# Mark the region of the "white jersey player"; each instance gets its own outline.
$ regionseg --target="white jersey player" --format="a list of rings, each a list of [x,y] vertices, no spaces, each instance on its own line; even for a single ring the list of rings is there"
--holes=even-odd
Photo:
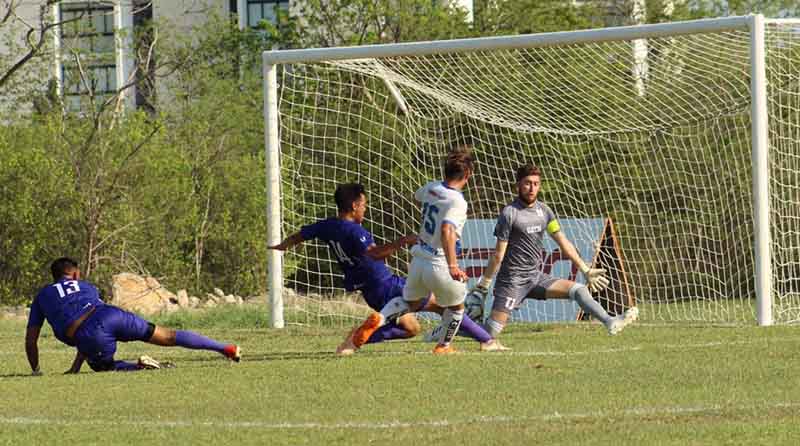
[[[447,329],[434,350],[435,355],[455,352],[450,344],[463,319],[467,275],[457,264],[457,253],[460,235],[466,220],[468,206],[461,192],[474,170],[474,159],[469,149],[461,148],[450,152],[445,163],[445,180],[429,182],[415,193],[415,199],[421,203],[421,219],[417,245],[411,249],[412,257],[407,280],[403,290],[403,296],[392,299],[379,313],[374,313],[359,327],[352,334],[354,344],[358,347],[365,342],[376,329],[403,314],[418,311],[424,299],[433,293],[439,305],[443,307],[442,323]]]

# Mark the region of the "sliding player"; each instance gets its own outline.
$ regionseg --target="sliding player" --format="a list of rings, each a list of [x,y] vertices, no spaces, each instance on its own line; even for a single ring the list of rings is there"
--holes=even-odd
[[[51,271],[54,282],[41,290],[32,302],[27,328],[25,346],[27,357],[34,375],[40,375],[38,340],[41,328],[45,320],[49,322],[57,339],[62,342],[77,349],[76,357],[67,373],[78,373],[85,360],[94,371],[132,371],[144,369],[157,369],[164,366],[148,356],[141,356],[137,363],[114,360],[117,342],[141,341],[162,346],[179,346],[191,349],[201,349],[215,351],[238,363],[241,356],[240,348],[233,344],[224,344],[190,331],[171,329],[155,325],[133,314],[114,306],[105,304],[99,297],[99,292],[95,286],[81,279],[81,272],[74,260],[62,256],[51,264]]]
[[[424,307],[426,297],[432,292],[436,297],[438,304],[445,307],[442,316],[442,324],[446,329],[434,350],[434,354],[449,354],[455,351],[451,345],[452,339],[464,319],[464,303],[467,275],[458,266],[456,258],[461,230],[466,222],[468,205],[461,192],[467,183],[474,170],[474,162],[471,150],[464,148],[453,150],[448,156],[444,167],[445,181],[431,181],[415,192],[415,199],[422,204],[422,219],[417,243],[411,250],[413,258],[409,268],[409,275],[404,288],[402,297],[395,297],[377,313],[373,313],[351,335],[352,343],[357,347],[366,342],[373,332],[407,313],[420,311]],[[505,349],[495,341],[493,350]]]
[[[501,211],[494,232],[497,241],[494,255],[490,258],[489,263],[478,283],[467,298],[468,313],[477,318],[482,318],[483,305],[494,275],[499,270],[494,289],[494,301],[491,314],[485,325],[491,335],[496,338],[506,325],[510,313],[521,305],[523,299],[571,298],[585,311],[602,322],[610,335],[615,335],[638,317],[638,307],[629,308],[624,315],[612,317],[592,297],[590,291],[595,292],[604,289],[609,283],[604,270],[589,267],[580,257],[573,244],[565,237],[553,212],[547,205],[537,199],[541,183],[541,172],[539,168],[529,164],[519,168],[516,173],[518,197]],[[575,263],[587,279],[588,287],[571,281],[557,278],[542,272],[543,240],[545,232],[558,244],[562,253]]]
[[[340,184],[333,195],[338,209],[338,216],[321,220],[313,224],[302,227],[300,231],[288,237],[279,244],[268,248],[283,251],[308,240],[319,239],[327,243],[344,274],[344,286],[347,291],[360,291],[366,302],[373,310],[379,310],[394,297],[401,295],[406,280],[392,274],[384,260],[403,247],[416,243],[416,236],[404,236],[388,244],[376,246],[371,233],[362,226],[367,208],[365,189],[361,184]],[[352,354],[365,343],[376,343],[393,339],[409,338],[417,335],[422,328],[414,315],[405,315],[394,320],[372,333],[359,345],[353,345],[351,335],[337,348],[337,353],[345,355]],[[464,323],[464,333],[481,343],[481,350],[497,350],[500,346],[477,324],[470,320]],[[423,310],[442,314],[442,308],[437,305],[434,297],[428,298],[427,294],[421,303]]]

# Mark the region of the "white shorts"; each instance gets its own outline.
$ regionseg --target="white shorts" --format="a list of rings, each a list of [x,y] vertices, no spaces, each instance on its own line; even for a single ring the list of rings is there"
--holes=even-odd
[[[452,279],[445,259],[429,259],[413,256],[409,268],[409,273],[403,291],[403,299],[408,302],[415,302],[427,297],[430,293],[434,294],[437,304],[444,307],[455,306],[463,303],[467,291],[465,283]]]

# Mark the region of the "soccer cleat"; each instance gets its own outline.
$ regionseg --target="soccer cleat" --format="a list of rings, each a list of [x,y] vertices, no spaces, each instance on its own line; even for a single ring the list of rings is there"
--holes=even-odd
[[[438,344],[437,345],[433,350],[432,353],[435,355],[447,355],[457,353],[457,350],[450,344],[446,345]]]
[[[357,328],[353,328],[343,342],[338,346],[336,350],[336,354],[344,356],[352,355],[359,348],[354,345],[353,340],[353,335]]]
[[[138,365],[139,369],[146,369],[150,370],[163,368],[161,364],[153,358],[146,355],[143,355],[138,358]]]
[[[608,331],[608,334],[613,336],[619,333],[625,328],[626,324],[624,316],[619,316],[612,318],[606,326]]]
[[[241,348],[234,344],[229,344],[224,347],[223,354],[229,359],[235,362],[240,362],[241,358]]]
[[[625,322],[626,326],[638,320],[639,315],[639,311],[638,307],[631,307],[626,310],[625,311],[623,315]]]
[[[352,334],[352,340],[353,346],[357,349],[364,345],[373,333],[381,326],[382,320],[382,315],[379,313],[372,313],[367,318]]]
[[[493,339],[485,343],[480,343],[480,351],[485,352],[511,351],[511,349],[502,345],[497,339]]]
[[[424,338],[424,342],[440,342],[445,330],[445,327],[441,325],[438,325],[432,329],[425,334]]]

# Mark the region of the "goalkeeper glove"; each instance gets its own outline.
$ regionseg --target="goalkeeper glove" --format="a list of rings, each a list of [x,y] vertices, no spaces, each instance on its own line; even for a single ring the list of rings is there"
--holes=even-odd
[[[591,268],[583,262],[580,262],[579,268],[584,275],[586,279],[589,290],[594,293],[598,292],[607,287],[610,282],[605,276],[606,271],[603,269]]]

